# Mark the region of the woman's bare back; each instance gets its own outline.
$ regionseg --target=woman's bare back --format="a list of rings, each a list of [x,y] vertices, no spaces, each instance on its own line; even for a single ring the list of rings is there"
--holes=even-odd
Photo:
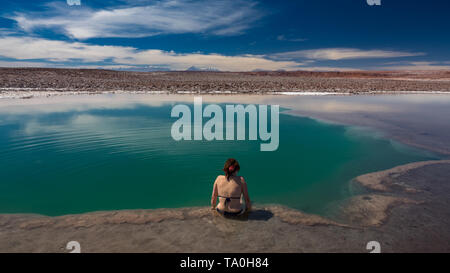
[[[245,198],[249,200],[248,195],[246,183],[243,177],[239,176],[230,176],[228,180],[225,175],[219,175],[216,180],[214,184],[213,195],[213,202],[215,202],[214,199],[219,198],[219,204],[216,206],[219,210],[231,212],[237,212],[242,210],[241,196],[244,195]]]

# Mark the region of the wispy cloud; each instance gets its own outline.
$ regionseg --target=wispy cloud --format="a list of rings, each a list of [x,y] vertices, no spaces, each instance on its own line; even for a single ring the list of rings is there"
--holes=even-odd
[[[309,39],[303,38],[297,38],[287,37],[284,35],[278,35],[277,38],[277,40],[281,41],[296,42],[301,42],[306,41]]]
[[[241,34],[252,25],[252,23],[261,18],[262,14],[258,9],[256,3],[252,1],[236,0],[232,1],[218,0],[211,1],[205,0],[198,1],[182,0],[163,0],[142,3],[138,1],[139,6],[120,6],[107,9],[95,10],[84,5],[79,8],[74,8],[58,3],[50,4],[47,12],[17,13],[9,18],[15,20],[20,28],[29,32],[42,28],[60,31],[71,38],[82,39],[105,37],[144,37],[165,34],[196,33],[214,35],[236,35]]]
[[[355,59],[378,58],[391,58],[402,57],[421,56],[426,54],[419,52],[389,51],[385,50],[365,50],[354,48],[326,48],[324,49],[319,49],[303,50],[280,53],[270,55],[271,59],[286,60],[306,59],[317,60],[332,60]]]
[[[184,70],[192,66],[200,68],[214,68],[224,71],[250,71],[259,69],[262,70],[296,70],[303,63],[291,61],[278,61],[272,60],[256,55],[248,55],[229,56],[217,54],[209,54],[195,53],[183,54],[170,51],[165,51],[156,49],[148,50],[140,50],[132,47],[91,45],[87,43],[60,41],[28,37],[0,37],[0,55],[6,58],[14,59],[21,62],[28,61],[37,60],[42,63],[44,59],[48,66],[59,66],[63,61],[65,67],[70,67],[77,63],[77,66],[87,67],[93,63],[97,67],[101,67],[106,62],[105,66],[112,67],[154,66],[164,66],[172,70]],[[79,65],[80,61],[86,64]]]

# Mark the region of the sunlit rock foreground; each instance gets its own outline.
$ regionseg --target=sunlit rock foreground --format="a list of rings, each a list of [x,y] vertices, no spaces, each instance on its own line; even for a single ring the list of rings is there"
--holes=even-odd
[[[258,206],[249,214],[236,218],[224,218],[206,207],[170,209],[107,211],[55,217],[21,214],[0,214],[0,252],[68,252],[66,246],[69,241],[80,242],[81,252],[368,252],[366,246],[368,241],[379,241],[382,252],[450,252],[450,184],[448,178],[450,171],[450,161],[443,160],[406,166],[383,172],[370,174],[365,179],[360,177],[352,182],[360,186],[369,181],[370,188],[363,188],[363,192],[343,203],[339,213],[332,219],[310,214],[276,205]]]

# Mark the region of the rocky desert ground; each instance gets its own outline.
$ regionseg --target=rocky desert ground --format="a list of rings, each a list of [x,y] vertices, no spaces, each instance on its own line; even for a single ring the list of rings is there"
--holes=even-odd
[[[173,92],[186,91],[202,93],[221,92],[234,92],[245,93],[288,92],[331,92],[357,94],[370,92],[421,91],[450,91],[450,71],[373,71],[351,72],[308,72],[304,71],[288,72],[281,71],[277,72],[199,72],[193,71],[171,72],[135,72],[87,69],[18,68],[0,68],[0,92],[9,92],[29,90],[38,91],[54,91],[65,92],[82,91],[86,92],[123,91],[160,91]]]

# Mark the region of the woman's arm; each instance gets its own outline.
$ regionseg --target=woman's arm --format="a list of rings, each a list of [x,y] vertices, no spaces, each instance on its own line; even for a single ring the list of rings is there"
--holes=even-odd
[[[217,178],[215,182],[214,182],[212,195],[211,200],[211,209],[215,209],[215,208],[217,204],[218,193],[217,182],[218,179]]]
[[[242,190],[244,197],[246,205],[246,210],[249,211],[251,210],[251,203],[248,191],[247,184],[244,178],[242,176],[241,178],[242,186]]]

